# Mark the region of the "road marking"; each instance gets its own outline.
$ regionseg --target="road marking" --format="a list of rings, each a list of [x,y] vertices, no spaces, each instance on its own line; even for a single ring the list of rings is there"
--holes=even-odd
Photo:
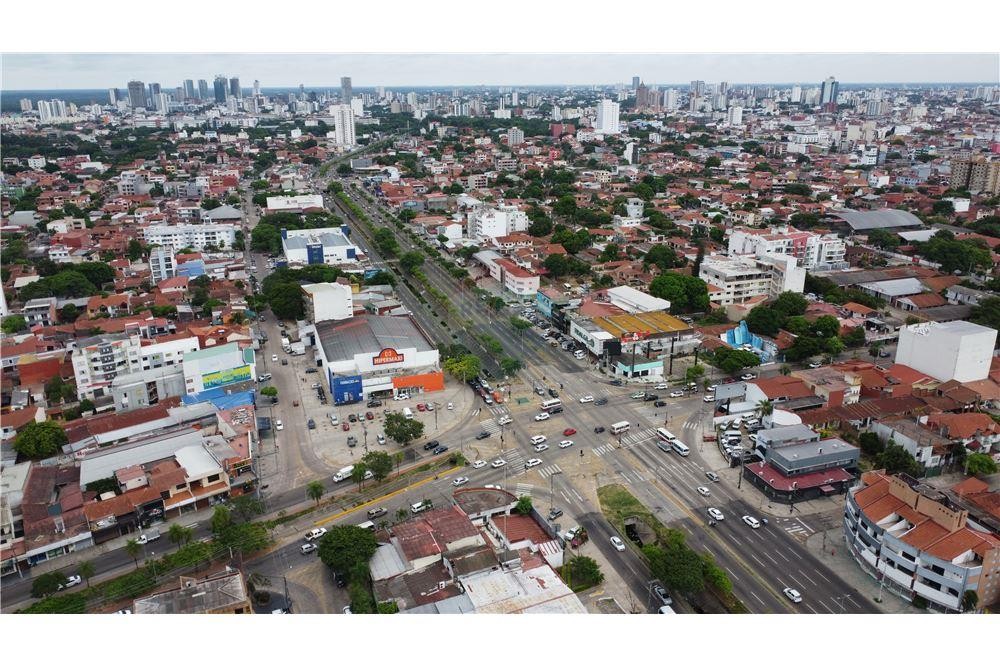
[[[574,489],[570,489],[574,495],[580,502],[584,502],[584,498]]]
[[[775,553],[776,553],[787,562],[791,562],[781,551],[780,549],[775,549]]]
[[[763,606],[766,608],[766,606],[763,600],[752,590],[749,590],[750,594]]]
[[[821,600],[817,600],[829,613],[834,614],[836,613],[828,606]]]
[[[806,578],[809,582],[815,586],[818,586],[818,584],[800,569],[799,572],[802,576]]]
[[[770,553],[765,551],[764,554],[773,564],[778,565],[778,563],[770,554]]]
[[[823,575],[820,571],[816,570],[815,573],[822,578],[828,583],[833,583]]]
[[[811,612],[815,614],[819,613],[808,603],[805,603],[805,605]]]
[[[726,565],[725,568],[731,577],[736,580],[739,581],[742,579]]]
[[[854,600],[853,597],[848,597],[847,599],[859,609],[861,609],[861,605]]]
[[[810,532],[810,533],[814,533],[816,532],[807,525],[805,523],[801,518],[797,519],[797,520],[802,526],[804,528]]]
[[[631,484],[631,480],[624,471],[618,471],[620,475],[624,478],[626,484]]]
[[[572,502],[570,498],[564,491],[560,490],[559,492],[565,500],[567,503]]]
[[[751,553],[750,556],[756,561],[760,564],[760,566],[765,568],[767,567],[755,554]]]

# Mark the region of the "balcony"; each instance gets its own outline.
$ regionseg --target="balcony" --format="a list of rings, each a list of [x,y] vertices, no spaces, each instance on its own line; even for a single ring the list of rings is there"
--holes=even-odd
[[[913,592],[928,600],[951,609],[960,610],[960,600],[958,595],[952,595],[938,590],[920,582],[914,582],[913,587]]]
[[[877,567],[887,577],[899,585],[907,589],[911,589],[913,585],[913,575],[903,570],[898,569],[889,565],[884,561],[880,561]]]

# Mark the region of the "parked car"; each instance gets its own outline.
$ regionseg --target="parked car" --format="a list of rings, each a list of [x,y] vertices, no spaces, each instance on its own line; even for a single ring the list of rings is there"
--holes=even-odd
[[[341,425],[342,431],[346,432],[350,430],[350,426],[349,423],[346,422]]]
[[[453,410],[454,408],[454,404],[451,402],[450,401],[447,405],[447,410]]]
[[[553,508],[548,515],[548,520],[551,521],[563,515],[563,511],[557,508]]]
[[[525,466],[526,469],[538,466],[544,462],[540,459],[536,458],[531,458],[526,461]]]
[[[311,542],[301,545],[300,550],[301,554],[305,555],[314,551],[318,550],[318,545]]]
[[[476,437],[477,440],[481,440],[486,439],[490,437],[490,433],[486,431],[481,431]]]
[[[564,437],[565,436],[569,436],[574,435],[577,433],[576,429],[571,427],[567,427],[563,432]]]
[[[579,401],[582,404],[594,402],[595,398],[591,395],[587,395],[580,398]]]
[[[594,429],[594,433],[598,434],[600,433],[604,433],[606,429],[605,428],[604,426],[595,426]]]
[[[434,455],[438,455],[443,453],[447,451],[449,447],[442,445],[433,450],[432,454]]]
[[[534,420],[537,421],[542,421],[547,420],[550,418],[550,414],[546,412],[542,412],[542,413],[537,414],[534,416]]]
[[[659,397],[657,394],[653,394],[649,393],[651,394],[646,394],[643,398],[644,403],[645,402],[653,402],[659,399]]]
[[[559,448],[567,448],[573,446],[574,442],[574,441],[570,440],[566,439],[568,440],[562,440],[559,444]]]
[[[558,392],[554,389],[549,387],[548,391],[548,395],[553,398],[558,398]]]
[[[426,403],[425,406],[426,411],[434,411],[434,404],[432,403]]]
[[[714,394],[707,394],[703,397],[703,401],[707,403],[715,402],[715,398]]]
[[[669,593],[665,587],[659,584],[653,586],[652,592],[653,594],[661,604],[661,606],[667,606],[672,605],[673,601]]]
[[[660,383],[656,385],[655,384],[654,389],[659,390],[664,390],[668,389],[668,387],[667,383]]]
[[[281,420],[277,419],[274,423],[275,431],[279,431],[283,430],[283,425]]]
[[[78,585],[82,582],[82,578],[79,574],[75,574],[67,577],[65,582],[61,584],[57,587],[57,590],[62,590],[73,587]]]
[[[630,396],[631,399],[643,399],[646,395],[644,391],[640,391],[632,394]]]
[[[307,542],[311,542],[316,540],[322,537],[327,533],[327,529],[322,527],[318,527],[313,529],[312,529],[305,534],[304,538]]]
[[[307,425],[308,429],[313,430],[317,427],[313,418],[309,418],[307,421]]]
[[[381,433],[377,435],[377,443],[380,445],[385,445],[386,443],[386,439],[385,435]]]
[[[547,440],[546,436],[542,435],[538,435],[530,437],[530,443],[533,445],[537,445],[546,442]]]
[[[416,406],[418,411],[422,412],[426,411],[426,405],[422,403],[418,403]]]
[[[468,483],[469,479],[466,477],[458,477],[453,480],[452,485],[456,487],[461,486]]]
[[[617,536],[613,536],[610,538],[610,542],[615,549],[620,552],[624,552],[626,549],[624,542]]]
[[[353,413],[350,413],[348,417],[348,421],[352,423],[356,423],[358,420],[357,415]]]
[[[479,469],[485,467],[487,464],[487,462],[483,460],[477,460],[471,465],[475,469]]]
[[[373,412],[369,411],[365,413],[365,418],[370,421],[374,420],[375,416]]]
[[[439,441],[435,440],[431,440],[424,444],[423,448],[426,452],[434,449],[440,445]]]
[[[608,403],[608,399],[606,398],[599,398],[595,403],[596,406],[600,406],[607,405]]]
[[[672,398],[677,398],[682,397],[684,396],[684,392],[680,390],[676,390],[671,392],[670,391],[669,397]]]
[[[535,452],[541,452],[547,450],[549,447],[549,445],[545,443],[540,443],[542,444],[535,445],[533,449],[534,449]]]
[[[748,373],[743,375],[742,376],[741,374],[740,379],[746,381],[752,380],[756,378],[756,375],[752,373]]]
[[[654,407],[664,407],[667,405],[665,401],[661,400],[658,400],[654,402]]]
[[[491,467],[495,469],[501,468],[502,467],[506,465],[506,461],[504,459],[500,459],[498,458],[491,463]]]

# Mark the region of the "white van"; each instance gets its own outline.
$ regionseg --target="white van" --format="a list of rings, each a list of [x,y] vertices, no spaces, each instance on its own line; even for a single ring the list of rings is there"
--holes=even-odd
[[[350,478],[352,474],[354,469],[354,465],[350,465],[341,469],[333,476],[332,480],[336,483],[344,481]]]
[[[416,514],[420,513],[427,510],[431,508],[431,502],[420,501],[411,505],[410,509],[411,513]]]
[[[368,530],[374,532],[376,528],[374,521],[366,521],[357,525],[357,527]]]
[[[402,411],[403,414],[405,418],[409,419],[413,418],[413,411],[408,407],[404,407]]]
[[[574,357],[579,360],[584,360],[582,359],[586,358],[586,353],[582,350],[578,350],[574,352]]]

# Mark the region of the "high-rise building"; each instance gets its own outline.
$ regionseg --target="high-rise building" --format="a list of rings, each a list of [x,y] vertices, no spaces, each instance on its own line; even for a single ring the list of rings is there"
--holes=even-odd
[[[67,104],[62,100],[54,99],[50,101],[53,116],[57,118],[64,118],[68,116]]]
[[[619,116],[620,104],[609,99],[603,99],[598,102],[595,130],[602,134],[618,134],[620,130],[619,127]]]
[[[799,104],[802,100],[802,89],[800,85],[794,85],[791,90],[790,97],[790,102],[794,104]]]
[[[261,94],[260,84],[259,80],[255,79],[253,85],[253,95],[258,98]]]
[[[352,98],[350,105],[355,116],[358,117],[362,117],[364,114],[364,102],[362,98],[358,97],[359,98]]]
[[[733,106],[728,109],[727,121],[729,125],[738,126],[742,124],[742,118],[743,108],[740,106]]]
[[[728,86],[728,82],[724,81],[719,84],[718,93],[722,95],[726,95],[729,89]]]
[[[109,101],[111,105],[116,105],[119,99],[118,92],[118,88],[110,88],[108,92],[109,94]]]
[[[640,82],[641,80],[639,76],[633,76],[632,79],[632,86],[633,90],[637,90],[639,88]]]
[[[242,90],[240,86],[240,82],[238,77],[233,77],[229,79],[229,93],[231,97],[238,99],[242,99]]]
[[[331,107],[335,125],[335,140],[337,145],[343,147],[350,147],[356,145],[355,132],[355,122],[353,110],[350,105],[342,104]]]
[[[52,119],[54,115],[50,103],[44,100],[38,100],[37,106],[40,122],[46,122]]]
[[[147,107],[152,109],[155,105],[155,96],[161,94],[161,87],[159,83],[148,83]]]
[[[678,109],[678,94],[676,89],[671,88],[665,92],[664,103],[664,107],[668,110],[672,111]]]
[[[649,89],[644,84],[640,83],[640,85],[635,89],[636,109],[642,109],[649,106]]]
[[[223,75],[216,75],[214,82],[214,94],[215,102],[219,104],[223,104],[226,102],[227,94],[227,78]]]
[[[31,111],[33,106],[32,101],[28,98],[22,98],[20,101],[20,108],[21,112],[27,112]]]
[[[165,93],[159,93],[154,98],[154,107],[158,113],[165,114],[169,112],[169,107],[170,97]]]
[[[836,108],[839,85],[833,76],[825,80],[822,84],[820,100],[820,105],[825,108]]]
[[[508,138],[508,146],[513,147],[524,143],[524,132],[519,128],[513,127],[509,129],[507,134]]]
[[[1000,194],[1000,161],[988,161],[982,156],[956,158],[951,161],[951,172],[949,185],[953,189],[967,189],[973,193],[981,193]]]
[[[129,104],[131,108],[143,108],[146,106],[145,85],[142,81],[133,80],[128,83],[128,94]]]
[[[195,98],[195,93],[194,80],[188,79],[184,81],[183,88],[184,96],[186,99]]]
[[[553,105],[552,107],[550,119],[554,121],[561,121],[562,119],[561,108],[557,105]]]
[[[341,104],[349,105],[353,95],[351,77],[341,77]]]
[[[705,92],[705,82],[700,80],[692,80],[690,86],[690,92],[691,96],[696,97],[702,97]]]
[[[209,90],[207,80],[199,79],[198,82],[198,97],[203,100],[207,100],[209,97]]]

